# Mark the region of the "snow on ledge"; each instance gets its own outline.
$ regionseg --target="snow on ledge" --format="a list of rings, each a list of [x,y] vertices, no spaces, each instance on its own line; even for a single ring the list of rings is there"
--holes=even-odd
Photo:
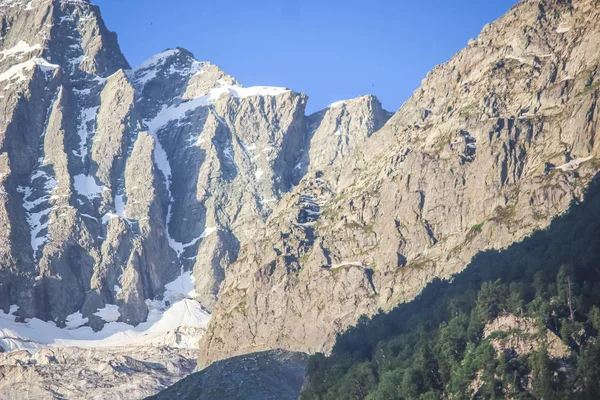
[[[223,95],[227,93],[236,98],[243,98],[255,96],[275,96],[292,91],[290,89],[279,87],[259,86],[246,88],[239,86],[222,86],[224,87],[214,88],[207,93],[199,96],[191,100],[183,102],[177,105],[165,106],[153,119],[144,121],[152,135],[170,122],[179,120],[185,117],[187,113],[200,107],[204,107],[209,106],[218,100]]]
[[[340,107],[350,102],[358,100],[369,97],[371,95],[362,95],[364,96],[359,96],[355,98],[337,101],[326,106],[325,109]]]
[[[185,244],[177,241],[169,235],[167,236],[170,247],[177,252],[178,256],[181,256],[184,251],[188,248],[198,243],[201,239],[205,238],[218,230],[218,227],[214,226],[215,227],[208,227],[197,237]]]
[[[559,169],[566,172],[568,171],[572,171],[578,169],[580,165],[584,162],[591,160],[594,156],[588,156],[590,157],[583,158],[579,158],[572,160],[568,163],[558,166],[554,169]]]
[[[91,199],[101,196],[102,192],[109,190],[107,187],[98,185],[95,178],[89,175],[80,174],[75,176],[74,177],[74,187],[77,192],[81,195]]]
[[[162,64],[167,59],[172,56],[177,55],[180,51],[177,49],[170,49],[163,52],[157,54],[153,56],[133,70],[136,71],[147,69]]]
[[[341,263],[337,264],[333,264],[331,265],[331,269],[336,269],[348,266],[364,267],[362,262],[352,261],[342,261]]]
[[[0,81],[10,81],[14,80],[21,81],[26,79],[24,72],[32,69],[38,66],[45,72],[52,71],[60,67],[58,65],[49,63],[49,62],[42,58],[37,57],[28,61],[18,64],[11,67],[6,71],[0,75]]]
[[[338,107],[343,105],[350,100],[342,100],[340,101],[339,101],[332,103],[325,108],[333,108]]]
[[[111,304],[107,304],[104,308],[98,310],[94,315],[99,317],[105,321],[106,322],[115,322],[119,319],[121,315],[119,311],[119,307],[116,305]]]
[[[37,50],[41,50],[41,44],[30,45],[26,42],[21,40],[16,45],[11,48],[4,50],[0,51],[0,60],[1,60],[9,56],[17,56],[27,54]]]

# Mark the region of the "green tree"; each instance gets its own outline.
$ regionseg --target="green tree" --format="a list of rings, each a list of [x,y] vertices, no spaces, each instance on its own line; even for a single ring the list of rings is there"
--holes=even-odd
[[[417,399],[423,391],[423,378],[420,372],[411,367],[407,368],[403,374],[402,381],[400,392],[401,396],[406,399]]]
[[[548,353],[547,348],[544,346],[535,353],[531,359],[533,393],[536,398],[540,400],[548,400],[553,398],[552,376],[553,372],[551,366],[551,362]]]
[[[388,371],[382,374],[380,381],[375,391],[366,398],[369,400],[401,400],[402,398],[400,391],[403,377],[403,371],[400,369],[396,369],[394,370]]]
[[[598,306],[594,305],[588,314],[588,320],[593,328],[596,330],[596,333],[600,332],[600,309]]]
[[[600,345],[596,342],[583,350],[578,364],[577,373],[579,379],[578,386],[582,387],[582,394],[581,398],[590,400],[597,399],[600,395]]]

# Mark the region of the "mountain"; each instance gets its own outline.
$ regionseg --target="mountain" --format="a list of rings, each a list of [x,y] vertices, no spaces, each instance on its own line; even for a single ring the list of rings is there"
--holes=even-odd
[[[330,352],[337,336],[360,318],[414,299],[434,278],[448,279],[465,268],[478,251],[503,248],[547,227],[573,203],[584,199],[584,192],[598,171],[598,78],[599,4],[594,0],[524,0],[475,38],[449,62],[436,67],[397,113],[388,113],[373,95],[337,102],[310,116],[304,112],[308,96],[280,87],[245,87],[213,63],[197,61],[191,53],[178,47],[159,54],[132,69],[119,49],[116,36],[105,28],[98,7],[85,0],[0,0],[0,310],[0,380],[8,388],[29,383],[38,398],[67,390],[69,380],[96,368],[94,362],[82,363],[81,349],[95,348],[90,360],[104,360],[125,377],[111,381],[110,373],[85,380],[98,396],[134,398],[155,393],[190,371],[197,353],[200,368],[233,356],[276,349],[304,352]],[[36,356],[50,350],[64,372],[59,373],[53,360],[35,365]],[[16,374],[15,363],[29,371],[27,375]]]
[[[152,394],[194,369],[199,337],[203,336],[229,264],[237,259],[241,244],[252,242],[280,201],[311,169],[337,164],[391,118],[375,97],[366,96],[306,117],[307,96],[282,87],[245,87],[214,64],[197,61],[191,53],[180,48],[163,51],[132,70],[119,48],[116,35],[105,28],[99,8],[86,0],[0,0],[0,232],[0,353],[1,379],[4,393],[18,393],[24,385],[31,387],[31,397],[43,397],[55,392],[71,398],[81,390],[99,390],[110,385],[97,396],[134,398]],[[91,378],[81,388],[61,389],[74,376],[87,375],[97,361],[124,367],[112,367],[118,372],[128,371],[129,380],[110,380],[110,374]],[[311,151],[310,142],[320,137],[323,144],[317,152]],[[42,361],[37,356],[50,348],[52,354]],[[172,363],[176,354],[184,361]],[[137,381],[140,390],[129,390]],[[148,363],[165,368],[142,367]],[[25,364],[28,374],[18,373]],[[334,133],[344,127],[344,135]]]
[[[448,62],[433,68],[410,99],[377,131],[371,134],[346,157],[328,168],[310,172],[279,203],[255,241],[241,245],[238,259],[228,268],[207,333],[202,339],[201,365],[233,355],[281,347],[291,351],[330,352],[337,334],[354,324],[363,313],[368,316],[414,298],[434,278],[447,279],[464,269],[474,255],[485,249],[501,249],[549,225],[552,219],[566,211],[572,201],[583,199],[583,192],[598,171],[598,68],[599,8],[597,1],[524,0],[497,21],[484,27],[480,35]],[[339,134],[347,133],[342,125]]]

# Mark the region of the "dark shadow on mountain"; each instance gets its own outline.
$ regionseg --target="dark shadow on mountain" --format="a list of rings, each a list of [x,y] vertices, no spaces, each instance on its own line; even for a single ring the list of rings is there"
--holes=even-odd
[[[373,350],[372,346],[388,337],[410,329],[423,321],[415,321],[413,316],[428,313],[431,321],[439,321],[452,316],[447,300],[457,294],[472,293],[474,303],[478,290],[484,282],[493,282],[499,280],[505,283],[516,282],[533,278],[539,271],[553,277],[562,265],[577,265],[576,274],[591,274],[600,282],[600,172],[594,178],[580,203],[574,201],[567,212],[555,218],[547,229],[536,231],[520,242],[513,244],[504,250],[489,250],[478,253],[464,270],[448,281],[437,279],[428,284],[421,294],[411,302],[400,305],[388,313],[379,313],[368,322],[362,321],[367,330],[370,324],[386,327],[377,334],[371,335],[369,340],[357,347],[367,355]],[[340,334],[332,353],[351,352],[357,338],[352,335],[352,327],[347,334]]]
[[[433,280],[414,301],[398,306],[388,313],[380,312],[372,318],[362,316],[356,325],[339,335],[331,355],[326,357],[320,353],[310,358],[308,365],[308,383],[302,395],[303,399],[335,399],[343,393],[350,398],[368,399],[499,398],[557,399],[568,398],[596,399],[600,388],[600,342],[596,339],[600,334],[600,181],[597,173],[580,202],[574,200],[566,213],[555,218],[546,229],[538,231],[503,250],[489,250],[478,253],[464,270],[448,281]],[[514,322],[506,326],[501,323],[488,333],[499,334],[485,341],[485,327],[500,316]],[[491,344],[496,339],[495,345],[506,346],[500,355]],[[552,344],[563,350],[549,355]],[[472,389],[473,396],[466,395]]]

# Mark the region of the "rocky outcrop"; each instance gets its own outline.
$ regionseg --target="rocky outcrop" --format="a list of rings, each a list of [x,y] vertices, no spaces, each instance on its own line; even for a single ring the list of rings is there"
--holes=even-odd
[[[318,112],[307,117],[309,143],[306,144],[306,157],[298,167],[316,172],[326,169],[334,170],[342,164],[342,160],[347,157],[355,150],[366,143],[369,138],[383,127],[392,114],[384,110],[376,97],[369,95],[350,100],[337,102]]]
[[[168,389],[148,399],[171,399],[175,398],[205,400],[219,399],[226,400],[244,399],[251,400],[281,400],[286,399],[293,400],[298,399],[300,392],[305,380],[305,371],[308,358],[306,354],[273,350],[264,352],[235,357],[218,362],[213,365],[182,380]]]
[[[498,356],[504,353],[520,355],[527,354],[537,351],[543,346],[548,350],[548,355],[552,358],[564,358],[570,356],[570,351],[568,346],[553,332],[547,329],[540,329],[533,318],[525,317],[520,317],[506,313],[500,315],[493,321],[487,324],[484,329],[484,338],[490,340]]]
[[[102,234],[97,218],[112,185],[108,176],[110,169],[100,170],[103,182],[95,176],[90,163],[97,164],[88,156],[91,152],[103,162],[111,163],[110,154],[96,151],[102,141],[92,141],[96,128],[96,116],[102,97],[103,105],[99,119],[99,133],[110,130],[117,138],[105,137],[110,143],[123,137],[124,132],[114,131],[113,121],[118,124],[127,118],[119,114],[102,117],[103,111],[114,112],[116,104],[105,98],[105,92],[125,94],[123,90],[111,87],[112,78],[103,92],[105,77],[128,65],[118,47],[115,35],[107,31],[100,17],[98,8],[85,1],[75,2],[34,0],[26,3],[14,0],[1,2],[2,21],[0,83],[3,89],[0,137],[0,152],[8,160],[2,172],[6,183],[4,201],[7,206],[3,219],[10,227],[5,231],[11,244],[10,254],[0,262],[0,270],[9,272],[1,279],[9,294],[0,306],[7,312],[9,304],[21,304],[21,318],[37,317],[63,324],[69,314],[85,306],[92,294],[92,278],[102,262],[98,239]],[[124,105],[122,113],[127,114],[129,110]]]
[[[306,175],[320,175],[326,169],[341,168],[341,161],[369,139],[391,116],[372,95],[338,104],[309,117],[305,116],[307,96],[285,88],[245,87],[214,64],[196,61],[190,52],[179,48],[156,55],[135,69],[130,69],[117,44],[116,35],[106,30],[97,7],[85,0],[0,0],[0,243],[0,310],[9,313],[0,323],[0,349],[13,351],[0,371],[3,394],[18,396],[27,376],[32,398],[56,393],[69,398],[101,392],[113,370],[116,377],[102,397],[150,395],[189,369],[189,347],[196,347],[206,324],[206,310],[212,310],[220,300],[220,288],[243,245],[254,242],[267,224]],[[167,357],[163,341],[157,342],[154,350],[105,348],[96,352],[76,349],[77,343],[88,348],[101,339],[113,344],[123,338],[157,330],[173,336],[175,346]],[[302,218],[311,222],[319,205],[309,195],[296,199],[306,206]],[[127,392],[126,376],[142,389]],[[69,384],[75,375],[88,377],[75,385]],[[173,367],[177,353],[186,359]],[[327,193],[320,183],[310,190]]]
[[[597,173],[598,84],[596,71],[599,61],[594,39],[600,36],[598,3],[590,0],[574,2],[529,0],[519,3],[506,15],[486,28],[448,63],[436,67],[406,104],[377,132],[371,135],[336,167],[309,174],[278,204],[258,238],[241,246],[238,260],[229,267],[207,335],[202,340],[201,364],[206,365],[223,357],[277,347],[313,352],[331,350],[337,333],[354,323],[360,315],[389,309],[418,295],[422,288],[435,277],[448,278],[465,267],[476,252],[490,248],[502,248],[546,226],[553,217],[565,211],[571,202],[580,200],[585,188]]]
[[[127,396],[152,394],[188,368],[145,368],[147,350],[106,348],[93,353],[73,346],[93,346],[94,340],[114,341],[140,331],[167,330],[176,345],[169,356],[189,358],[186,347],[196,347],[206,324],[197,304],[182,303],[193,321],[181,320],[186,332],[169,328],[176,325],[172,311],[166,321],[161,319],[176,302],[198,300],[207,311],[216,307],[220,287],[243,244],[253,242],[284,199],[307,174],[321,174],[321,170],[341,166],[340,162],[378,130],[390,116],[372,95],[345,102],[306,118],[307,96],[285,88],[263,87],[246,88],[214,64],[196,61],[190,52],[178,48],[160,53],[135,69],[130,69],[118,46],[115,35],[106,30],[97,7],[85,0],[0,0],[0,62],[0,202],[0,309],[8,313],[9,329],[0,322],[0,348],[9,351],[27,349],[3,367],[3,393],[18,393],[23,387],[20,372],[32,382],[31,395],[37,398],[53,391],[76,398],[84,389],[96,394],[110,377],[109,370],[94,365],[101,360],[146,389],[124,394],[124,386],[114,382],[105,396]],[[63,390],[70,377],[98,368],[103,371]],[[171,363],[160,340],[150,363]],[[41,364],[36,361],[49,348],[65,362]],[[307,200],[306,218],[313,218],[311,200]],[[38,329],[53,331],[36,337]],[[335,133],[343,128],[344,137]]]

